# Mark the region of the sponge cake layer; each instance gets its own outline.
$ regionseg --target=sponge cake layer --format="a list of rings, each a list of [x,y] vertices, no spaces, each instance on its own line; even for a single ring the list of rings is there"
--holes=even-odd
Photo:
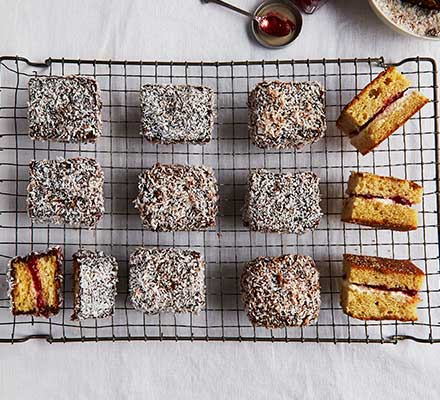
[[[347,194],[357,196],[368,196],[388,199],[397,198],[405,199],[411,204],[416,204],[421,203],[423,194],[423,187],[414,182],[407,180],[392,177],[376,175],[371,173],[363,172],[352,172],[348,182]]]
[[[364,155],[368,153],[375,148],[406,122],[429,101],[424,95],[417,91],[413,91],[408,95],[402,97],[394,102],[382,112],[375,117],[369,124],[356,135],[352,136],[350,140],[351,144]]]
[[[397,289],[419,291],[423,285],[424,275],[423,271],[420,269],[409,260],[398,260],[379,257],[348,254],[344,254],[343,265],[345,279],[352,283],[360,285],[380,286]]]
[[[420,301],[419,295],[411,296],[401,292],[383,290],[352,284],[345,280],[342,282],[341,295],[341,305],[345,313],[355,318],[363,320],[388,320],[415,321],[418,319],[417,312],[417,306]]]
[[[346,199],[341,219],[344,222],[354,223],[362,225],[384,229],[388,229],[400,231],[408,231],[417,229],[418,224],[417,217],[417,211],[408,206],[395,203],[391,201],[382,201],[382,199],[368,199],[360,197],[351,197]]]
[[[347,135],[358,131],[383,109],[384,105],[390,104],[398,95],[410,87],[410,81],[405,77],[394,67],[391,67],[381,73],[358,94],[343,110],[336,123],[339,128]]]

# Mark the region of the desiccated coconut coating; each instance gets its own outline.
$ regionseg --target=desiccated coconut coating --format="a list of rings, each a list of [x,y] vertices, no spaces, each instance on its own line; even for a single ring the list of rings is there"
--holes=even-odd
[[[73,320],[81,320],[89,318],[104,318],[113,315],[117,290],[116,286],[118,281],[118,265],[116,260],[113,256],[105,255],[102,251],[94,252],[89,250],[81,249],[73,255],[74,296],[74,311],[72,317]]]
[[[204,86],[180,85],[157,85],[147,84],[142,87],[140,98],[142,115],[141,128],[141,134],[151,141],[164,144],[181,143],[203,144],[210,141],[214,123],[214,93],[211,88]]]
[[[320,201],[319,178],[312,172],[280,173],[274,173],[264,169],[258,169],[250,173],[248,183],[248,190],[245,201],[243,216],[244,224],[254,231],[266,232],[302,234],[317,227],[322,216]]]
[[[173,165],[165,165],[159,163],[139,174],[139,193],[134,203],[135,207],[139,210],[140,216],[145,228],[154,231],[192,231],[205,230],[211,227],[215,226],[218,207],[218,185],[212,169],[206,166]]]
[[[60,142],[79,143],[88,143],[95,142],[102,134],[102,103],[100,91],[96,80],[91,77],[73,75],[64,77],[37,77],[29,79],[29,106],[28,110],[29,130],[30,137],[35,140],[51,140]]]
[[[171,312],[181,313],[186,312],[197,313],[205,306],[205,262],[201,254],[195,251],[172,248],[161,249],[155,248],[145,248],[139,247],[131,254],[129,260],[129,291],[131,301],[135,309],[148,313]]]
[[[249,263],[245,266],[241,276],[241,293],[246,312],[253,325],[269,328],[280,328],[292,326],[304,326],[308,325],[318,318],[321,300],[320,295],[319,272],[312,258],[301,255],[284,255],[279,257],[259,257]]]
[[[323,87],[317,82],[294,82],[266,81],[258,84],[250,94],[248,102],[249,110],[249,131],[252,142],[260,148],[292,148],[301,149],[304,145],[313,143],[322,138],[326,130],[325,106],[324,102],[325,92]]]
[[[56,160],[32,160],[29,165],[30,181],[28,188],[27,206],[29,216],[33,222],[47,222],[57,224],[67,224],[75,226],[83,226],[92,228],[97,224],[104,214],[104,177],[102,169],[94,159],[80,157],[65,159],[60,157]]]

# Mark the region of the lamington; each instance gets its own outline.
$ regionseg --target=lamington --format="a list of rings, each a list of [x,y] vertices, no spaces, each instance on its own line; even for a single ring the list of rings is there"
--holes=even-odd
[[[259,257],[250,262],[245,266],[241,275],[241,295],[248,317],[253,325],[268,328],[281,328],[295,326],[305,326],[310,324],[318,318],[321,303],[320,294],[319,272],[313,259],[308,256],[290,254],[277,257]]]
[[[317,227],[322,216],[320,201],[319,179],[317,175],[309,171],[290,173],[275,173],[262,168],[249,173],[248,186],[243,213],[243,223],[253,231],[283,233],[291,233],[302,234]]]
[[[129,292],[131,301],[135,309],[146,313],[153,314],[162,312],[185,313],[198,313],[205,307],[205,260],[199,252],[192,250],[172,248],[151,248],[139,247],[131,254],[129,260]]]
[[[214,91],[207,86],[146,84],[142,88],[140,96],[141,110],[141,134],[150,141],[163,144],[185,143],[198,144],[205,144],[211,140],[215,115],[215,104]]]
[[[348,104],[343,109],[336,124],[350,139],[351,144],[363,155],[367,154],[378,146],[407,121],[430,100],[417,90],[406,93],[412,83],[394,67],[390,67],[381,73],[370,83]]]
[[[46,77],[34,77],[29,80],[29,102],[28,106],[29,134],[32,140],[48,140],[73,143],[93,143],[102,135],[102,100],[97,81],[93,77],[72,75],[63,77],[52,76]]]
[[[382,229],[388,229],[400,231],[408,231],[417,229],[418,225],[418,212],[412,206],[422,202],[423,188],[413,181],[386,176],[381,176],[365,172],[352,172],[348,182],[347,193],[349,197],[345,201],[341,219],[343,222],[354,223]]]
[[[53,247],[42,253],[33,252],[24,257],[17,256],[10,260],[8,269],[9,293],[13,315],[32,315],[36,317],[42,316],[47,318],[58,313],[62,300],[61,286],[62,282],[62,267],[63,255],[60,247]]]
[[[81,249],[73,255],[73,277],[74,307],[72,320],[82,320],[90,318],[104,318],[112,316],[114,312],[116,293],[117,295],[118,269],[118,265],[114,256],[104,254],[101,250],[96,252],[84,249]]]
[[[104,176],[101,167],[94,159],[82,157],[66,159],[61,158],[54,160],[45,160],[31,161],[29,165],[30,180],[27,199],[28,214],[32,222],[62,224],[92,228],[96,226],[104,214]]]
[[[139,193],[134,202],[135,208],[139,210],[141,220],[146,229],[154,231],[202,231],[215,226],[218,207],[218,185],[213,170],[209,167],[172,164],[168,165],[158,163],[141,173],[139,177]]]
[[[348,254],[344,254],[343,266],[344,270],[341,292],[341,306],[346,314],[355,318],[365,320],[389,320],[414,321],[418,320],[417,311],[417,306],[421,300],[418,293],[423,284],[424,273],[409,260],[398,260],[386,258]]]
[[[252,143],[261,148],[271,148],[282,149],[289,148],[300,149],[307,144],[311,144],[319,140],[324,136],[326,129],[325,102],[325,90],[319,82],[295,82],[265,81],[256,85],[250,94],[248,99],[249,113],[248,128]]]

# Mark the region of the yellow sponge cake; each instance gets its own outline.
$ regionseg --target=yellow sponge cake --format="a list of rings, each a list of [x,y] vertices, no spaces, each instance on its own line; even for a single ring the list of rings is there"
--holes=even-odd
[[[374,149],[407,121],[430,100],[418,91],[413,91],[406,95],[405,93],[410,86],[410,81],[394,67],[390,67],[381,73],[360,92],[341,112],[336,124],[350,139],[351,144],[364,155]]]
[[[395,67],[391,67],[382,72],[359,93],[349,104],[345,106],[341,114],[336,123],[339,128],[347,135],[357,132],[383,108],[384,104],[389,103],[403,92],[409,88],[410,84],[409,80],[402,75]]]
[[[384,229],[388,229],[400,231],[408,231],[417,229],[418,223],[418,212],[411,206],[422,202],[423,188],[416,183],[411,181],[397,178],[377,175],[369,173],[356,172],[352,172],[348,182],[347,194],[350,196],[345,200],[341,218],[342,222],[354,223]]]
[[[13,314],[16,315],[24,314],[49,317],[50,315],[58,313],[61,302],[61,295],[60,290],[62,278],[61,267],[63,255],[61,251],[58,247],[54,247],[43,253],[37,253],[33,252],[24,257],[17,256],[10,261],[8,274],[9,278],[9,292]]]
[[[364,155],[368,153],[385,140],[408,120],[429,101],[424,95],[417,91],[413,91],[406,95],[400,98],[394,102],[362,129],[358,134],[351,136],[350,141],[352,145],[356,148]]]
[[[413,321],[417,320],[417,306],[420,301],[418,293],[422,286],[425,274],[409,260],[397,260],[379,257],[345,254],[343,263],[344,273],[341,290],[341,306],[346,314],[358,319],[367,320],[390,320]]]

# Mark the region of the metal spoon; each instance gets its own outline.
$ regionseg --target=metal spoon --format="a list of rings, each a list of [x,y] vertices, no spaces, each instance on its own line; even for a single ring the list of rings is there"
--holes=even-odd
[[[274,15],[262,16],[257,16],[249,12],[221,0],[202,0],[202,2],[207,3],[215,3],[248,17],[257,22],[260,29],[264,32],[269,34],[273,36],[286,36],[294,30],[295,26],[291,21],[287,21],[280,18]]]

